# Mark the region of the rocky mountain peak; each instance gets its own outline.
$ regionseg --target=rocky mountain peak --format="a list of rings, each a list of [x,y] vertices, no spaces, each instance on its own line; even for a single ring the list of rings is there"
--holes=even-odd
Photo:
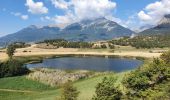
[[[164,15],[164,16],[160,21],[158,24],[158,25],[165,24],[170,24],[170,14],[166,14],[168,15]]]

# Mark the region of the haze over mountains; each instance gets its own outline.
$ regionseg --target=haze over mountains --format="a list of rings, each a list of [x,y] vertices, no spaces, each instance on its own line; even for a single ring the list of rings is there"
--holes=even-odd
[[[126,28],[118,24],[117,23],[104,18],[97,18],[99,19],[88,20],[84,20],[67,26],[63,29],[61,29],[58,27],[53,27],[45,26],[41,28],[35,27],[37,26],[32,25],[17,32],[13,34],[10,34],[6,36],[0,38],[0,45],[4,45],[9,43],[17,41],[28,42],[33,42],[40,41],[45,39],[49,39],[60,38],[72,41],[94,41],[103,40],[107,40],[120,37],[126,36],[130,36],[135,33],[129,29]]]
[[[166,15],[160,20],[161,21],[157,24],[158,25],[152,28],[148,29],[147,29],[139,33],[139,34],[146,35],[162,35],[169,34],[170,36],[170,14]]]

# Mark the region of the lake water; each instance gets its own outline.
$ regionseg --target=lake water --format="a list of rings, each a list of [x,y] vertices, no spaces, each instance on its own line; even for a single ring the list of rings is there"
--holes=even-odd
[[[31,64],[27,64],[27,67],[30,68],[36,68],[40,67],[47,68],[53,68],[67,70],[85,70],[102,71],[112,71],[119,72],[134,69],[140,66],[143,62],[139,60],[128,59],[114,58],[95,57],[64,57],[60,58],[46,59],[44,59],[42,63]]]

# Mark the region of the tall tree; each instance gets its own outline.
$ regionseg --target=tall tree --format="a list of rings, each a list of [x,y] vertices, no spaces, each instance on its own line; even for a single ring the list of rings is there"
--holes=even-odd
[[[15,52],[15,47],[13,45],[9,45],[7,48],[7,51],[6,52],[10,59],[12,59],[13,56]]]

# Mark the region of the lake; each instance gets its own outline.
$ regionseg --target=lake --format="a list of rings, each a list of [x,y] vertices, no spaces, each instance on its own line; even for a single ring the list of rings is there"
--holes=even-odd
[[[134,69],[138,67],[143,64],[143,62],[139,60],[120,58],[113,58],[95,57],[60,57],[62,58],[45,59],[42,62],[42,63],[27,64],[27,67],[30,68],[54,68],[64,70],[84,70],[101,71],[112,71],[119,72]]]

